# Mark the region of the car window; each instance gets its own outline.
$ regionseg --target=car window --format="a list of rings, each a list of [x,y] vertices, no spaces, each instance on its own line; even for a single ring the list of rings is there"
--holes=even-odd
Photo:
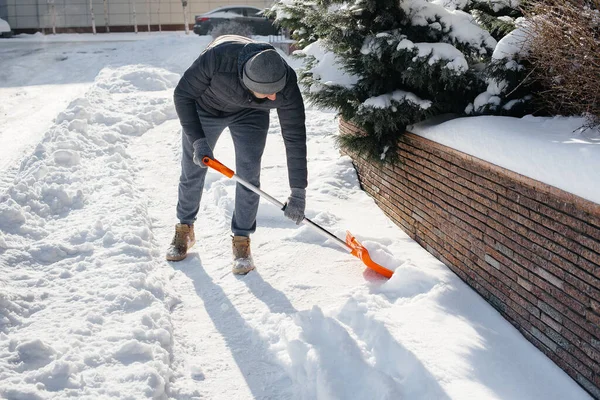
[[[229,8],[225,10],[222,10],[225,12],[232,13],[240,15],[243,15],[242,8]]]
[[[249,7],[244,7],[246,8],[242,8],[244,17],[245,16],[251,16],[249,17],[262,16],[257,14],[263,11],[260,10],[255,8]]]
[[[207,15],[216,14],[231,13],[235,14],[242,15],[242,13],[241,8],[237,7],[238,8],[226,7],[228,8],[223,8],[211,11],[207,13]]]

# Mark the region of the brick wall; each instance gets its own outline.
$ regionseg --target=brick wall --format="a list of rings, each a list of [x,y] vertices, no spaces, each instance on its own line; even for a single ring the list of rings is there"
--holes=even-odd
[[[445,264],[490,303],[529,340],[596,398],[600,399],[600,205],[409,133],[401,138],[399,154],[401,162],[395,165],[374,165],[352,153],[362,186],[375,200],[384,212],[410,236]],[[341,120],[340,134],[361,132],[355,127]]]

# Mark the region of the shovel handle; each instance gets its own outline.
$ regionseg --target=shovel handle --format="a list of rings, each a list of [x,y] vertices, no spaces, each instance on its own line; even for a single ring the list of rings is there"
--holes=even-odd
[[[218,161],[207,156],[204,156],[202,160],[203,163],[207,166],[221,173],[229,178],[231,178],[235,175],[234,171]]]
[[[250,190],[258,194],[282,210],[284,210],[286,205],[258,188],[237,175],[235,172],[220,162],[207,156],[204,156],[201,161],[207,166],[238,182]],[[353,248],[345,242],[337,237],[327,230],[305,217],[301,223],[304,224],[315,230],[319,233],[331,239],[339,246],[348,252],[352,252]]]
[[[393,272],[376,263],[371,259],[367,250],[348,232],[346,238],[345,242],[324,228],[305,217],[301,222],[308,226],[320,234],[333,240],[333,242],[350,253],[363,261],[366,266],[388,278],[392,277]],[[207,156],[204,156],[201,161],[207,166],[238,182],[250,190],[265,198],[273,204],[284,210],[285,205],[265,192],[256,187],[234,173],[234,171],[218,161]]]

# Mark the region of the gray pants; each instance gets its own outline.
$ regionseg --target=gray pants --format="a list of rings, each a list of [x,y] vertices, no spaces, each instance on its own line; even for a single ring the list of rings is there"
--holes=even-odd
[[[229,127],[234,145],[236,165],[235,170],[237,175],[259,188],[260,178],[261,159],[265,146],[269,123],[269,110],[248,109],[227,117],[215,117],[202,110],[198,110],[201,124],[209,145],[214,149],[219,137],[225,128]],[[207,168],[200,167],[193,163],[193,153],[192,140],[186,135],[182,133],[182,169],[179,185],[177,211],[177,217],[181,223],[192,224],[196,219],[199,209]],[[231,224],[233,234],[239,236],[248,236],[256,230],[256,218],[260,196],[238,183],[236,187],[235,200],[235,208]]]

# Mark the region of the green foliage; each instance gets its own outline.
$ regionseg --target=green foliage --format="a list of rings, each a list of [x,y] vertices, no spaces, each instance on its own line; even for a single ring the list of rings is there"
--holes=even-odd
[[[532,93],[539,93],[542,89],[540,85],[532,77],[532,64],[525,59],[518,57],[518,61],[497,60],[490,62],[486,68],[486,75],[489,79],[503,84],[499,94],[495,95],[498,99],[498,104],[487,104],[476,112],[477,114],[500,115],[519,117],[527,114],[546,115],[547,112],[535,102]]]
[[[475,9],[470,12],[474,17],[476,22],[482,26],[497,40],[499,40],[515,29],[515,24],[513,19],[509,18],[500,18],[492,15],[480,10]]]
[[[296,40],[297,47],[301,49],[319,39],[312,31],[312,24],[306,18],[313,15],[314,4],[302,1],[284,2],[283,1],[276,4],[264,13],[271,18],[276,18],[276,22],[290,31],[292,39]]]
[[[315,0],[309,3],[302,0],[285,0],[276,4],[271,10],[280,24],[290,30],[304,52],[305,67],[299,75],[306,97],[315,105],[337,109],[342,117],[362,128],[367,135],[344,135],[339,138],[339,143],[350,150],[367,155],[374,160],[390,161],[397,157],[397,142],[408,126],[429,117],[444,113],[464,114],[469,104],[486,86],[484,65],[489,62],[495,42],[487,31],[477,27],[465,14],[452,14],[442,7],[423,0]],[[508,30],[509,20],[498,23],[496,15],[492,21],[480,14],[482,24],[488,23],[498,38]],[[320,76],[332,69],[337,69],[347,77],[354,78],[338,82],[333,78]],[[464,24],[470,32],[464,33],[465,29],[455,30],[457,24]],[[326,58],[331,65],[324,65],[324,54],[336,56]],[[478,5],[468,1],[458,0],[473,7]],[[321,51],[314,51],[316,45]]]
[[[391,100],[391,109],[397,111],[391,113],[389,109],[360,106],[351,121],[363,129],[368,135],[340,135],[337,140],[338,144],[360,155],[365,155],[373,161],[397,161],[397,144],[400,137],[405,131],[407,126],[417,120],[422,120],[439,112],[431,108],[424,108],[409,101],[401,101]]]

